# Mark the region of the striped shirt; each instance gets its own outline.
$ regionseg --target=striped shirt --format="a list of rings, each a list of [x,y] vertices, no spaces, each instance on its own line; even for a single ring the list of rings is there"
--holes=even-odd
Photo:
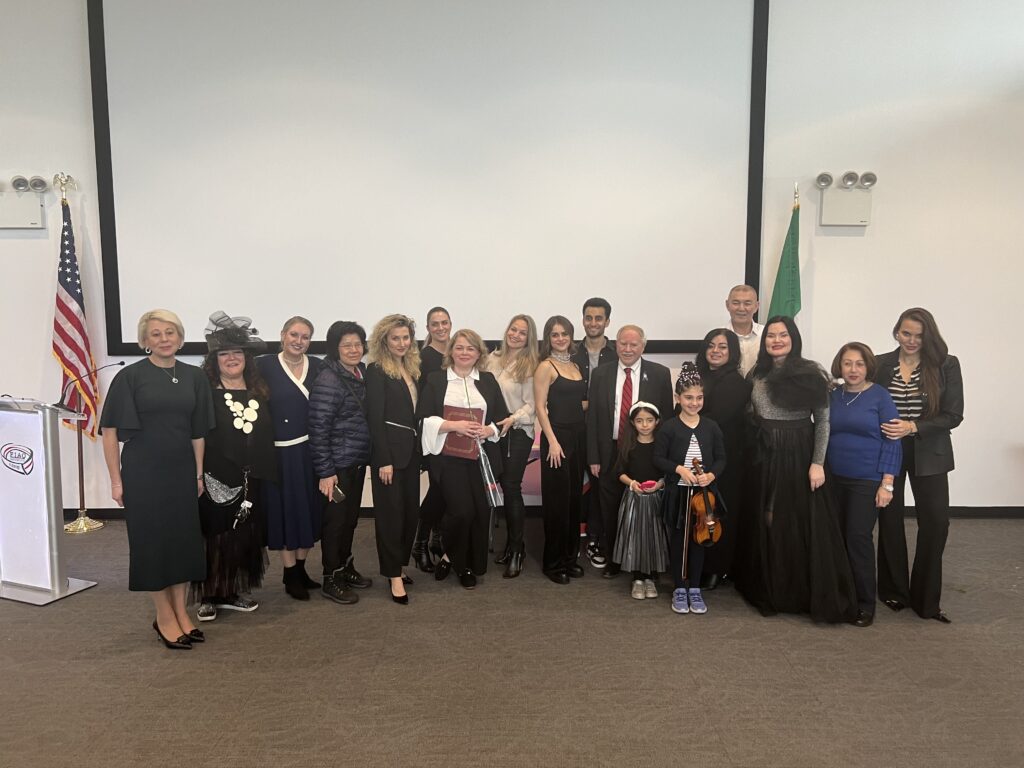
[[[924,406],[920,367],[915,368],[911,375],[910,382],[905,382],[900,372],[900,366],[897,362],[890,382],[888,386],[888,390],[895,404],[900,418],[904,420],[915,421],[921,418]]]
[[[694,458],[703,463],[703,460],[698,441],[695,434],[691,433],[690,442],[687,448],[684,460],[682,463],[684,467],[693,471],[693,466],[692,462]],[[677,485],[688,485],[690,484],[680,478]]]

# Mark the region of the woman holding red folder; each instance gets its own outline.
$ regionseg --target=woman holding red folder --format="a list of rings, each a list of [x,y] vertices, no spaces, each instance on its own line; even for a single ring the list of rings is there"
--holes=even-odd
[[[492,373],[480,370],[487,353],[481,337],[473,330],[463,329],[452,334],[443,362],[442,370],[429,374],[417,410],[417,415],[422,421],[422,450],[434,457],[431,465],[439,482],[446,510],[441,526],[445,553],[435,568],[435,579],[444,580],[454,568],[464,589],[474,589],[476,578],[486,572],[490,503],[481,464],[489,463],[492,478],[501,475],[501,457],[497,444],[501,431],[495,424],[510,416],[500,388]]]

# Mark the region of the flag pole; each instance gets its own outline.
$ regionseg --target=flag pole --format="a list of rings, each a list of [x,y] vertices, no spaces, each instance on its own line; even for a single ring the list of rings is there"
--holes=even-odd
[[[78,474],[79,506],[77,519],[64,525],[65,532],[74,534],[90,532],[104,527],[104,523],[90,518],[87,513],[85,501],[83,435],[82,423],[80,419],[76,423],[77,466]],[[54,183],[60,190],[62,205],[67,202],[66,193],[68,186],[77,186],[72,177],[60,171],[54,178]]]

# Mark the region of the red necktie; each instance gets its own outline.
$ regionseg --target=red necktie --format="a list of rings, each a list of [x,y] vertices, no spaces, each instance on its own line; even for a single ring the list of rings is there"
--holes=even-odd
[[[632,404],[633,386],[631,376],[632,372],[631,368],[624,368],[625,378],[622,389],[619,417],[619,426],[618,435],[621,438],[629,417],[629,412]]]
[[[363,378],[360,370],[357,366],[354,370],[354,374],[356,379],[360,380]]]

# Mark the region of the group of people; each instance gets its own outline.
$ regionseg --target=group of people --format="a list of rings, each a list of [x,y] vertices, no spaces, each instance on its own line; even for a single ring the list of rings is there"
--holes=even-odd
[[[741,284],[725,300],[730,322],[707,333],[693,363],[684,363],[674,381],[668,368],[644,357],[646,338],[641,327],[627,323],[609,340],[611,305],[599,297],[584,302],[580,344],[568,317],[549,317],[540,334],[530,315],[513,316],[493,353],[473,329],[455,330],[444,307],[430,309],[422,348],[412,317],[388,314],[368,333],[353,320],[330,325],[324,360],[308,355],[314,325],[298,315],[282,326],[280,354],[268,354],[248,319],[214,313],[206,330],[209,351],[199,369],[177,359],[185,333],[178,316],[165,310],[148,311],[138,323],[138,341],[148,356],[120,372],[110,386],[100,423],[114,501],[125,507],[130,547],[129,589],[152,593],[159,639],[169,648],[188,649],[205,639],[186,610],[191,594],[200,621],[213,621],[221,610],[252,611],[259,606],[250,593],[263,582],[269,549],[280,552],[285,590],[293,599],[309,600],[311,590],[346,605],[373,582],[357,570],[351,549],[369,469],[379,570],[394,603],[409,604],[409,562],[440,581],[453,574],[464,589],[474,589],[487,569],[490,521],[497,511],[506,520],[507,539],[497,558],[506,579],[519,576],[525,565],[523,478],[539,430],[544,576],[562,586],[584,576],[583,557],[610,580],[626,572],[633,599],[657,598],[658,574],[672,579],[672,611],[706,614],[705,593],[730,580],[761,613],[808,613],[816,620],[869,626],[876,602],[948,623],[940,606],[943,554],[949,521],[948,472],[954,468],[950,432],[963,418],[963,391],[958,360],[949,353],[930,312],[907,309],[892,330],[898,348],[878,357],[862,342],[842,346],[828,371],[802,356],[800,333],[792,318],[779,316],[758,325],[756,291]],[[911,572],[904,531],[904,485],[908,476],[914,493],[919,539]],[[306,556],[321,542],[321,582],[306,573]],[[429,491],[420,503],[420,471],[429,476]],[[878,521],[878,568],[872,535]]]

